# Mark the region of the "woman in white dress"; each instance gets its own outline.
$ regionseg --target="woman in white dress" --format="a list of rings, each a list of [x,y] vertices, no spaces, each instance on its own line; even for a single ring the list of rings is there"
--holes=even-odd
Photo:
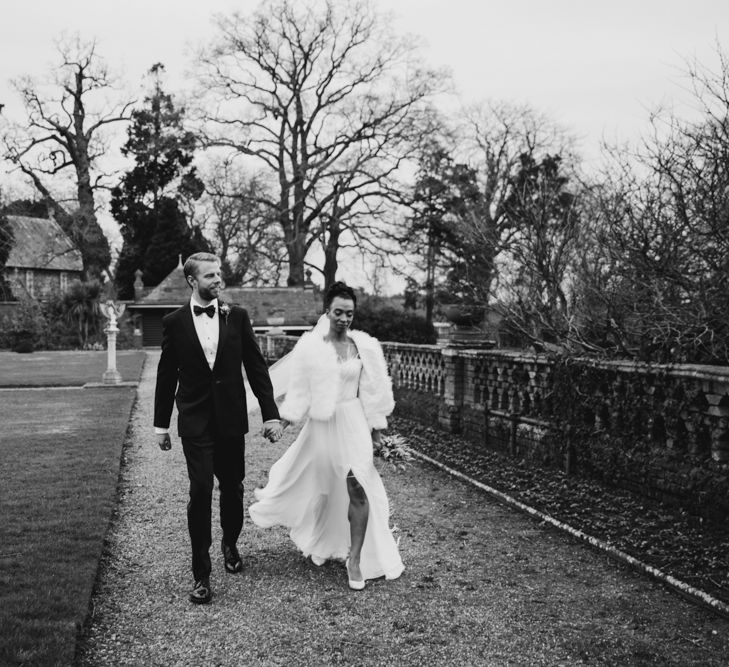
[[[252,520],[259,526],[283,525],[290,528],[290,535],[297,547],[318,566],[330,559],[345,560],[350,588],[357,590],[364,588],[366,580],[384,576],[389,580],[399,577],[404,567],[389,525],[389,502],[381,479],[373,463],[373,441],[377,443],[394,407],[391,383],[380,343],[365,332],[350,330],[357,299],[352,289],[338,281],[328,289],[325,301],[326,312],[314,330],[302,336],[287,361],[290,369],[286,397],[279,411],[285,423],[306,420],[298,437],[271,469],[266,487],[254,491],[256,502],[248,508]]]

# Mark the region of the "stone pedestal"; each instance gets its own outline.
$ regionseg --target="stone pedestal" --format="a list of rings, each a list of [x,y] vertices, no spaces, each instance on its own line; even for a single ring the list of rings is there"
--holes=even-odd
[[[119,330],[115,325],[113,329],[110,326],[105,329],[107,336],[107,368],[102,377],[103,384],[117,384],[121,382],[122,378],[116,367],[116,338]]]
[[[447,347],[466,349],[489,349],[495,347],[496,343],[494,340],[488,338],[488,335],[482,330],[476,326],[460,325],[453,325],[450,330],[445,345]]]
[[[116,366],[116,347],[117,335],[119,331],[117,324],[117,318],[124,312],[125,306],[124,304],[115,305],[113,301],[109,300],[102,307],[103,314],[108,318],[109,322],[104,331],[107,335],[107,368],[102,377],[103,384],[110,385],[121,384],[122,378]]]
[[[439,343],[445,346],[466,349],[488,349],[494,347],[496,342],[488,337],[487,333],[478,326],[484,320],[486,309],[485,305],[477,304],[470,305],[462,304],[452,304],[444,306],[444,313],[450,324],[449,329],[438,330]]]

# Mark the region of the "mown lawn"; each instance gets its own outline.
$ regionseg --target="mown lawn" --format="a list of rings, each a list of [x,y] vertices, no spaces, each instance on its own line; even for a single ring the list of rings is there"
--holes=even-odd
[[[100,382],[107,367],[107,351],[40,351],[28,354],[23,354],[0,350],[0,387],[76,386],[80,386],[88,382]],[[124,381],[138,381],[145,353],[141,350],[123,350],[117,352],[117,367]]]
[[[66,388],[7,389],[0,391],[0,403],[4,423],[0,435],[0,587],[0,665],[70,665],[73,661],[77,631],[86,616],[105,535],[115,506],[121,453],[136,392],[134,387],[88,389]],[[39,385],[42,379],[55,386],[82,382],[80,370],[98,366],[98,353],[79,353],[89,361],[85,365],[75,354],[37,353],[51,358],[42,367],[24,362],[34,355],[24,355],[18,366],[25,368],[24,384]],[[126,379],[138,380],[143,362],[143,352],[125,355]],[[11,377],[21,379],[19,368],[2,366],[2,385]]]

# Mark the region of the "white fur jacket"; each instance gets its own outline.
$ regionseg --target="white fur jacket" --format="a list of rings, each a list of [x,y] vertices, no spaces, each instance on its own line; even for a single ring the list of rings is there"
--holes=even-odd
[[[334,414],[339,388],[339,377],[337,355],[333,345],[324,341],[321,335],[314,331],[303,335],[292,352],[292,365],[290,381],[285,399],[279,410],[281,417],[291,422],[296,422],[306,417],[316,420],[327,420]],[[363,365],[359,388],[359,395],[370,429],[383,429],[387,427],[387,417],[394,409],[392,386],[382,349],[378,340],[361,331],[351,330],[347,333],[356,346]]]

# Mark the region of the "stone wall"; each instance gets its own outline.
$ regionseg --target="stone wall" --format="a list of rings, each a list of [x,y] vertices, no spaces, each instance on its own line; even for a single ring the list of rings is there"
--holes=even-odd
[[[63,293],[73,280],[80,279],[82,275],[80,271],[64,271],[36,268],[19,270],[15,268],[12,272],[8,271],[6,277],[16,297],[20,297],[28,295],[37,300],[42,301],[48,299],[51,295]]]

